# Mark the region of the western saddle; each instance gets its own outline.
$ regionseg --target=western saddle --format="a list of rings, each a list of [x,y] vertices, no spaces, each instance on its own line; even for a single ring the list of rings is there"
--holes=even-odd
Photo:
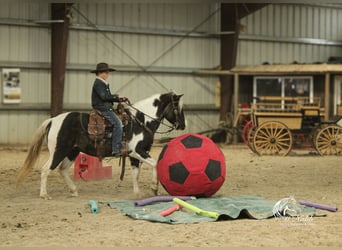
[[[104,144],[107,138],[109,142],[111,146],[112,139],[111,141],[112,134],[111,136],[112,130],[112,125],[102,114],[99,110],[94,109],[89,113],[88,131],[89,137],[94,141],[95,147],[99,156],[105,156],[104,149]],[[127,125],[130,118],[126,112],[123,105],[120,103],[118,103],[117,107],[114,111],[119,118],[121,119],[123,126]],[[126,146],[126,141],[125,134],[123,134],[122,143],[124,149]]]

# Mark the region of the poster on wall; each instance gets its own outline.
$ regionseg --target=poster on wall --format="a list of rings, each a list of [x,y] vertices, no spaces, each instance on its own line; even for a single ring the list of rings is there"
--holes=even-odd
[[[3,68],[2,70],[3,94],[3,103],[8,104],[19,103],[21,102],[21,98],[20,77],[20,69],[10,68]]]

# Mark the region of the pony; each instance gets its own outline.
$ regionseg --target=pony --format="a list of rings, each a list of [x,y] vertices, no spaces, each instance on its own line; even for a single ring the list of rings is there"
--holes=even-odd
[[[49,154],[49,158],[43,166],[41,172],[40,197],[44,199],[51,199],[47,191],[47,179],[49,175],[54,169],[58,168],[60,173],[71,192],[71,196],[78,196],[78,191],[76,186],[68,174],[68,169],[72,164],[80,152],[101,158],[98,154],[93,138],[91,138],[87,130],[89,118],[89,113],[75,112],[66,112],[45,120],[35,131],[24,162],[17,175],[17,187],[33,168],[40,154],[42,146],[45,141]],[[154,135],[161,124],[169,126],[170,130],[184,130],[186,126],[183,108],[182,95],[178,95],[172,92],[168,93],[155,94],[134,104],[126,103],[125,110],[130,118],[124,127],[124,131],[126,139],[126,147],[132,168],[133,192],[138,196],[139,190],[138,179],[142,162],[152,167],[152,178],[151,189],[156,195],[158,191],[157,169],[156,169],[157,161],[148,155],[154,140]],[[108,138],[105,146],[108,150],[109,154],[104,155],[104,157],[111,157],[111,138]],[[171,125],[162,122],[166,119]]]

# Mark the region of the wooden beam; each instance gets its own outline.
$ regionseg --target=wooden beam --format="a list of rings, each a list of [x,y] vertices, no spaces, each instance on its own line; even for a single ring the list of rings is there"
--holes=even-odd
[[[222,70],[229,70],[236,65],[237,45],[238,44],[239,28],[240,27],[239,22],[238,9],[237,4],[233,3],[221,3],[221,32],[230,31],[234,31],[234,34],[225,34],[221,35],[220,41],[221,47],[221,66]],[[220,75],[221,91],[220,98],[221,102],[220,109],[220,115],[219,120],[222,121],[224,120],[227,114],[231,112],[234,79],[232,75]]]
[[[239,102],[238,98],[239,94],[238,96],[239,90],[239,76],[236,72],[234,75],[234,117],[236,117],[238,110],[239,106],[238,108]]]
[[[330,99],[330,73],[326,73],[325,76],[325,86],[324,107],[324,117],[325,121],[327,121],[329,120],[330,110],[330,105],[329,107]]]
[[[262,8],[268,4],[225,3],[224,3],[221,3],[221,35],[220,39],[221,51],[221,57],[220,61],[222,70],[226,72],[235,67],[236,63],[237,51],[239,34],[240,30],[240,19]],[[218,74],[220,78],[221,88],[221,96],[220,115],[219,120],[223,121],[228,113],[232,112],[233,97],[234,85],[234,77],[230,73]],[[238,100],[238,95],[234,97]],[[235,110],[238,107],[234,107]]]
[[[251,14],[256,11],[270,4],[268,3],[242,3],[238,5],[238,9],[239,17],[240,19]]]
[[[51,20],[63,20],[63,22],[52,22],[51,25],[51,115],[52,117],[62,113],[63,109],[63,103],[64,87],[66,67],[67,45],[68,41],[69,27],[69,20],[68,15],[72,4],[62,3],[51,3]]]

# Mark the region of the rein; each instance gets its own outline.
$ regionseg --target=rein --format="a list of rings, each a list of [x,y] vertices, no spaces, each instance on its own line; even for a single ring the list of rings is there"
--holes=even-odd
[[[171,126],[163,122],[163,117],[162,119],[158,119],[154,118],[135,107],[131,104],[126,104],[131,107],[135,110],[141,113],[145,116],[148,117],[154,121],[158,122],[158,123],[166,126],[170,129],[164,132],[156,132],[158,131],[154,132],[160,134],[165,134],[170,132],[174,130],[175,128],[175,126]],[[142,122],[135,116],[132,114],[130,115],[134,117],[134,119],[140,124],[138,125],[142,126],[148,131],[152,134],[154,133]],[[162,117],[165,112],[165,109],[162,115]]]

